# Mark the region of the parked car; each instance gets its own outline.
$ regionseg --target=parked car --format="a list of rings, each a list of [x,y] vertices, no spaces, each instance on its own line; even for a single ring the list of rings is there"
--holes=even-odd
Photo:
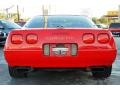
[[[120,38],[120,23],[111,23],[109,26],[109,30],[111,31],[114,36],[119,36]]]
[[[58,69],[75,69],[77,70],[82,68],[83,69],[90,69],[94,77],[99,78],[106,78],[110,76],[111,74],[112,69],[112,65],[116,57],[116,48],[115,43],[110,31],[102,29],[98,29],[93,22],[89,18],[84,16],[70,15],[50,15],[52,16],[47,16],[47,18],[42,16],[37,16],[28,21],[24,26],[25,28],[21,30],[21,29],[11,31],[9,35],[8,36],[4,49],[4,55],[8,65],[10,76],[14,78],[21,77],[26,77],[30,71],[37,69],[53,69],[51,70]],[[45,19],[46,22],[44,22],[44,18]]]
[[[96,24],[98,28],[108,29],[107,28],[107,26],[103,24]]]
[[[0,32],[0,45],[4,45],[7,37],[7,34],[1,31]]]
[[[21,27],[15,23],[5,20],[0,20],[0,33],[1,31],[0,38],[0,45],[3,44],[5,44],[6,39],[9,32],[14,29],[20,29]]]
[[[26,22],[14,22],[17,24],[21,26],[22,28]]]

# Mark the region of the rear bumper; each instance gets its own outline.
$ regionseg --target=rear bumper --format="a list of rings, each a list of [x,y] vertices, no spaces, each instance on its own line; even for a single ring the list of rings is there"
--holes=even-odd
[[[27,51],[23,50],[4,50],[4,53],[6,60],[7,61],[9,66],[28,66],[34,68],[80,68],[96,66],[108,66],[112,65],[112,64],[114,61],[116,57],[116,50],[108,50],[104,49],[102,50],[84,50],[78,51],[78,52],[77,56],[67,56],[61,57],[49,56],[45,56],[43,55],[43,51],[39,50],[25,50]]]

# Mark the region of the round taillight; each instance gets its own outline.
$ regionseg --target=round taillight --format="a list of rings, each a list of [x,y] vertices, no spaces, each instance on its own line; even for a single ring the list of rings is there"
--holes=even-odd
[[[22,35],[18,35],[20,34],[16,35],[12,35],[11,38],[11,42],[14,44],[21,44],[23,42],[23,38]]]
[[[38,39],[37,35],[33,34],[28,34],[30,35],[27,35],[26,41],[28,42],[26,43],[33,44],[37,43]]]
[[[104,34],[99,34],[98,37],[98,42],[101,43],[108,43],[110,39],[108,34],[106,34],[102,33]]]
[[[95,39],[93,34],[89,33],[88,34],[84,34],[83,37],[83,42],[89,44],[94,43]]]

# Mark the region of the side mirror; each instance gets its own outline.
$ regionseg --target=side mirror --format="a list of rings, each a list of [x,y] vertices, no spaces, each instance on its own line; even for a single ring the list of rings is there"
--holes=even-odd
[[[4,27],[2,26],[0,26],[0,29],[4,29]]]

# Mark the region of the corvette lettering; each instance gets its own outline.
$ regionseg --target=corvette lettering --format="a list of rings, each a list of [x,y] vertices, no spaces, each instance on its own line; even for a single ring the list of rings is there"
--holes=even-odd
[[[49,40],[73,40],[75,38],[71,37],[60,37],[54,36],[56,37],[47,37],[44,39]]]

